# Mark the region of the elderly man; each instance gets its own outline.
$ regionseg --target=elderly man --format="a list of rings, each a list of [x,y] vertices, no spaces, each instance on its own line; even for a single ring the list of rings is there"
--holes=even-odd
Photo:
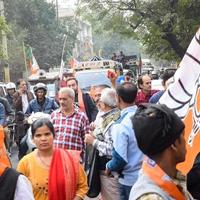
[[[99,99],[100,101],[102,91],[106,88],[109,88],[109,86],[105,85],[100,85],[96,86],[93,86],[91,90],[90,95],[93,99],[94,103],[95,103],[97,108],[98,108],[98,113],[97,113],[95,121],[90,124],[92,131],[99,122],[100,117],[102,116],[104,112],[102,111],[101,110],[99,106],[100,105],[99,103]]]
[[[106,88],[110,88],[109,87],[108,85],[96,85],[98,86],[93,86],[92,89],[92,93],[91,91],[92,95],[91,95],[95,104],[97,105],[100,99],[102,91]]]
[[[99,122],[94,130],[92,134],[87,134],[85,138],[86,143],[88,144],[92,144],[98,151],[98,159],[99,163],[98,164],[100,173],[101,187],[101,195],[104,200],[116,200],[120,199],[119,190],[119,186],[118,181],[116,177],[112,176],[107,177],[105,174],[106,164],[111,158],[112,155],[113,143],[111,135],[111,128],[114,122],[118,119],[120,115],[120,111],[117,107],[116,95],[116,91],[113,89],[107,88],[102,91],[101,96],[99,102],[99,109],[104,113],[101,117]]]
[[[184,135],[185,125],[177,115],[170,109],[164,105],[145,104],[147,105],[141,105],[132,119],[133,127],[136,137],[138,145],[142,152],[147,155],[143,163],[139,178],[133,187],[130,196],[129,200],[144,200],[149,199],[166,200],[170,199],[185,200],[193,199],[189,193],[186,188],[186,180],[184,176],[176,169],[177,164],[182,162],[185,160],[186,152],[185,140]]]
[[[120,173],[119,184],[120,182],[120,200],[128,200],[131,188],[136,181],[138,177],[138,173],[142,163],[143,156],[142,152],[138,148],[131,122],[130,117],[133,116],[137,108],[134,104],[135,99],[137,94],[137,86],[130,82],[126,82],[118,86],[116,90],[117,92],[117,100],[119,109],[121,110],[120,117],[115,123],[112,128],[113,150],[112,159],[108,162],[106,166],[108,175],[110,171],[114,171]]]
[[[148,103],[150,98],[151,98],[151,96],[157,92],[159,91],[157,90],[152,90],[151,87],[151,79],[149,75],[147,74],[139,76],[137,83],[138,81],[138,87],[140,90],[137,95],[135,102],[136,105],[140,105],[142,103]]]
[[[60,108],[51,113],[51,120],[54,126],[55,130],[55,139],[54,141],[55,147],[66,149],[69,149],[81,151],[83,154],[85,147],[84,143],[85,135],[85,134],[89,132],[89,122],[84,112],[81,112],[75,109],[74,104],[75,99],[75,95],[74,90],[70,88],[65,87],[60,89],[59,94],[58,93],[59,97]]]

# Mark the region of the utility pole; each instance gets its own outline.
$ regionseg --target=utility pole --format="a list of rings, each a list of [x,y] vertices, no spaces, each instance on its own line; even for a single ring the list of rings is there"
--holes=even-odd
[[[1,31],[2,39],[2,44],[3,54],[5,58],[4,60],[5,60],[4,66],[5,82],[10,82],[10,72],[8,62],[7,64],[8,58],[7,42],[7,36],[5,32],[3,31]],[[2,0],[0,0],[0,13],[1,17],[5,18],[4,11],[4,1]]]

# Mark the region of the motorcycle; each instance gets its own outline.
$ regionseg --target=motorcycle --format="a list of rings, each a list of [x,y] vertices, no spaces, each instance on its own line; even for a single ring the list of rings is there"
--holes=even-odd
[[[5,135],[5,145],[7,150],[9,154],[10,155],[11,155],[11,151],[12,147],[16,140],[15,135],[16,129],[16,125],[15,121],[14,116],[8,116],[6,120],[6,124],[5,122],[6,126],[4,127]]]

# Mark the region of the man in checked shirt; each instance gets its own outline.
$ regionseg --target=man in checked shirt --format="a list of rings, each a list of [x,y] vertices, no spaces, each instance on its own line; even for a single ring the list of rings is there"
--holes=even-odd
[[[87,133],[89,133],[90,128],[88,119],[85,113],[79,111],[75,109],[74,104],[75,95],[74,90],[70,88],[65,87],[60,89],[59,94],[59,98],[60,108],[51,113],[51,120],[53,124],[55,129],[55,133],[54,146],[58,148],[68,149],[81,151],[82,155],[82,159],[83,158],[83,154],[85,149],[84,140],[86,132]]]

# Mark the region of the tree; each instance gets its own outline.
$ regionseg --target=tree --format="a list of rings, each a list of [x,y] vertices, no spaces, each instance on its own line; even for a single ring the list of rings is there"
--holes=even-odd
[[[119,34],[117,33],[111,34],[108,32],[104,32],[100,34],[96,32],[95,31],[93,35],[94,47],[94,51],[98,56],[99,52],[103,58],[110,58],[114,55],[112,54],[115,53],[119,54],[120,51],[122,51],[126,54],[124,55],[130,55],[137,54],[139,53],[139,49],[137,43],[131,39],[129,38],[124,38]]]
[[[164,0],[114,0],[82,0],[80,4],[80,9],[90,9],[88,12],[90,16],[95,16],[90,20],[101,20],[102,24],[102,29],[120,33],[122,35],[135,38],[139,40],[148,54],[155,58],[161,58],[169,60],[177,60],[181,59],[185,52],[189,42],[199,26],[199,13],[200,5],[198,0],[183,0],[185,1],[171,0],[166,1]]]
[[[5,18],[0,16],[0,28],[1,36],[0,51],[0,59],[6,59],[6,56],[3,50],[2,42],[3,32],[5,34],[9,32],[10,31],[9,27],[6,22]]]
[[[55,8],[54,4],[48,3],[44,0],[8,0],[5,5],[6,11],[6,17],[9,23],[14,25],[13,34],[11,40],[14,38],[18,38],[18,48],[22,48],[22,40],[26,44],[31,46],[33,50],[34,55],[36,58],[40,67],[44,69],[51,67],[60,65],[61,56],[63,45],[64,37],[62,36],[66,35],[68,36],[69,44],[66,50],[69,55],[72,51],[73,47],[76,40],[76,36],[78,31],[76,26],[73,23],[73,19],[68,19],[69,28],[67,28],[64,24],[57,20]],[[21,33],[21,38],[18,37],[17,33]],[[19,32],[15,32],[17,29]]]

